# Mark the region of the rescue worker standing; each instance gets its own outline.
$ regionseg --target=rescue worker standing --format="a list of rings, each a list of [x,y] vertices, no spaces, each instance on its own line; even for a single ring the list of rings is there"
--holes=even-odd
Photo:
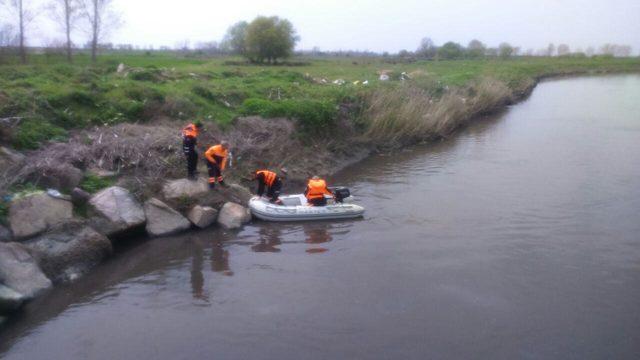
[[[267,191],[267,197],[269,197],[271,203],[281,204],[281,202],[279,199],[280,192],[282,188],[282,177],[277,175],[276,173],[268,170],[258,170],[253,175],[253,179],[257,181],[258,183],[257,195],[261,197],[265,192],[265,187]],[[281,168],[281,173],[286,176],[286,170]]]
[[[304,194],[306,197],[309,204],[313,206],[327,206],[327,201],[324,195],[329,195],[333,196],[333,194],[327,187],[326,181],[322,179],[317,176],[315,176],[307,182],[308,184]]]
[[[219,185],[225,186],[224,179],[222,174],[226,167],[229,155],[229,143],[223,140],[220,144],[210,147],[205,153],[205,157],[207,162],[209,178],[208,182],[211,189],[215,188],[216,181],[221,184]]]
[[[199,132],[202,128],[202,123],[199,121],[193,122],[195,123],[190,124],[183,128],[182,132],[183,142],[183,151],[186,157],[187,167],[187,177],[190,179],[195,179],[196,177],[198,156],[196,149],[197,139]]]

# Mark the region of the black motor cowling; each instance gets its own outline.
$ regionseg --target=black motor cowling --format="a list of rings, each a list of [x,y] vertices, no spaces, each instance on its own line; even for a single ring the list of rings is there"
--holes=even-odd
[[[341,203],[342,203],[344,199],[349,197],[351,195],[349,189],[345,187],[335,187],[330,189],[333,193],[335,197],[336,202]]]

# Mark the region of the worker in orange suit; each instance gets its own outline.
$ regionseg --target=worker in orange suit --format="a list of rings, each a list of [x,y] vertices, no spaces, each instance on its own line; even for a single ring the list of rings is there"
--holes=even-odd
[[[227,141],[223,141],[219,144],[211,147],[205,152],[205,156],[207,163],[209,178],[208,182],[211,189],[215,188],[216,183],[220,183],[220,185],[225,186],[223,175],[223,173],[227,165],[229,154],[229,145]]]

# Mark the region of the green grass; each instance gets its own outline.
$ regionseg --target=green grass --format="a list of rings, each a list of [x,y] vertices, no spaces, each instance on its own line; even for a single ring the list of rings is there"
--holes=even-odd
[[[512,88],[517,88],[537,77],[548,74],[607,71],[616,72],[640,71],[640,59],[588,58],[521,58],[509,60],[492,59],[448,61],[424,61],[408,64],[387,62],[382,58],[313,59],[303,66],[241,66],[224,64],[231,58],[184,58],[164,53],[114,53],[101,56],[95,66],[90,65],[88,55],[76,56],[74,65],[67,65],[62,58],[42,55],[30,55],[30,65],[0,65],[0,117],[19,116],[25,118],[14,136],[13,144],[20,149],[36,148],[46,140],[64,139],[69,130],[97,125],[107,125],[125,122],[146,122],[158,115],[180,121],[199,119],[226,127],[237,117],[243,115],[281,116],[297,119],[303,130],[314,131],[331,127],[337,116],[337,106],[345,102],[358,102],[377,89],[398,87],[401,81],[379,82],[379,72],[387,70],[396,80],[403,71],[413,76],[411,82],[433,96],[440,96],[451,87],[463,87],[479,79],[490,77],[503,81]],[[135,68],[126,76],[115,73],[119,63]],[[369,81],[369,86],[353,85],[354,81]],[[340,78],[347,83],[341,86],[331,83]]]
[[[80,188],[92,194],[96,193],[101,190],[108,187],[114,185],[116,181],[112,178],[102,177],[95,175],[96,174],[87,173],[84,178],[80,185]]]

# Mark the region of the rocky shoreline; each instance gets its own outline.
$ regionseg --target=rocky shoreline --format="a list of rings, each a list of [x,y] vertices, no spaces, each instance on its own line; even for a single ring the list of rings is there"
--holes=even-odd
[[[10,232],[8,242],[0,242],[0,318],[19,310],[23,304],[44,294],[56,284],[74,281],[89,271],[113,253],[113,246],[116,242],[142,236],[153,238],[177,234],[194,228],[202,229],[217,225],[230,230],[240,228],[251,220],[250,212],[245,206],[252,195],[247,189],[235,184],[211,191],[205,179],[201,178],[196,181],[182,179],[166,181],[160,194],[141,203],[125,188],[117,186],[109,187],[83,199],[76,199],[51,191],[40,191],[14,197],[10,202],[8,223]],[[87,217],[81,217],[74,214],[74,207],[87,207]],[[82,191],[74,188],[73,194]]]

